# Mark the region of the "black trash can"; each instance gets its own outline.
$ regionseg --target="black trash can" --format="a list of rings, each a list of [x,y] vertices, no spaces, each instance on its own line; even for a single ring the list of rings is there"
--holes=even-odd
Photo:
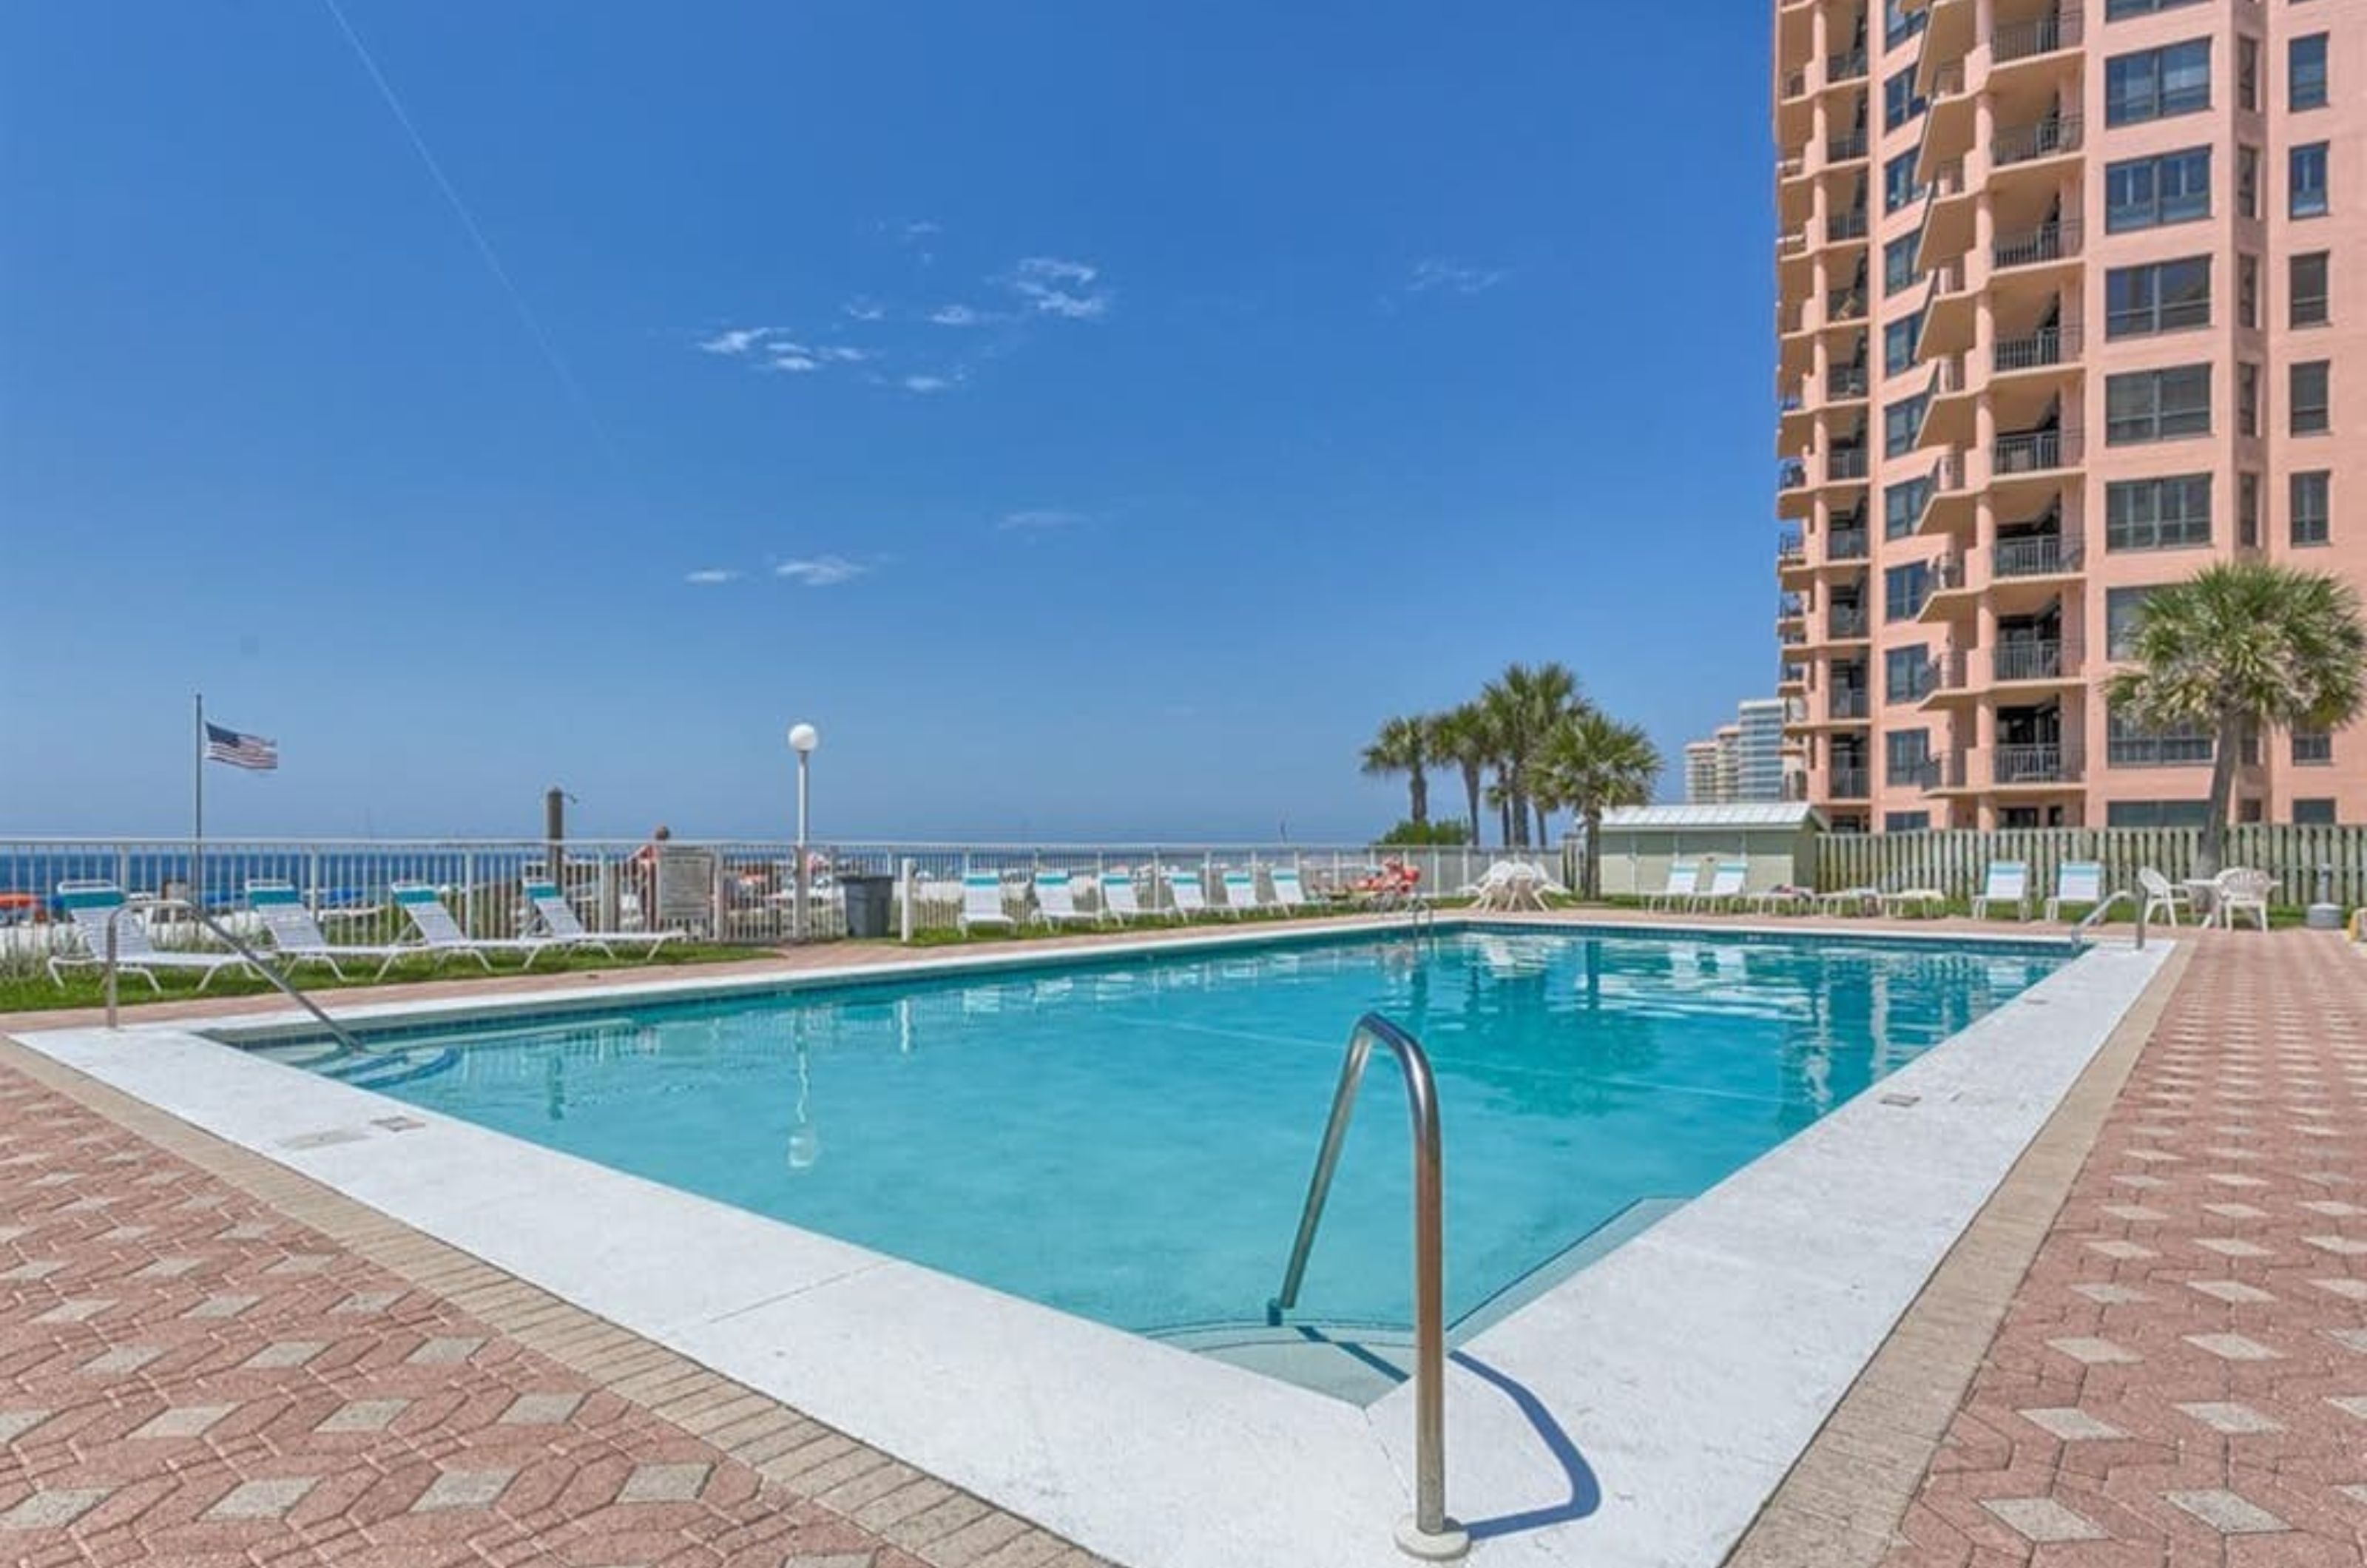
[[[892,933],[894,876],[882,874],[841,874],[840,882],[844,894],[847,933],[850,938],[884,939]]]

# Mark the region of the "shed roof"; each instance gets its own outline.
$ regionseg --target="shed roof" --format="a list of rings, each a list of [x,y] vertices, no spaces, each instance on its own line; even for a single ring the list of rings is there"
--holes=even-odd
[[[1812,805],[1803,802],[1767,802],[1758,803],[1658,805],[1611,809],[1603,814],[1603,824],[1605,831],[1657,828],[1699,829],[1735,828],[1781,829],[1806,826],[1824,827],[1823,819]]]

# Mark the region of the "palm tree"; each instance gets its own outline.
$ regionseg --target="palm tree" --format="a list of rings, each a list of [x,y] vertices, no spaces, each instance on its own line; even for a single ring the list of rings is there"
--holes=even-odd
[[[1508,809],[1507,844],[1523,846],[1528,842],[1530,795],[1527,773],[1543,738],[1580,703],[1577,678],[1565,665],[1549,661],[1533,668],[1516,661],[1483,688],[1479,701],[1496,741],[1498,762]]]
[[[1544,739],[1535,760],[1535,777],[1541,815],[1546,804],[1575,810],[1586,828],[1580,893],[1589,898],[1599,896],[1600,834],[1603,813],[1610,807],[1646,804],[1663,765],[1659,752],[1642,728],[1618,722],[1588,707],[1567,715]]]
[[[1435,759],[1432,731],[1433,720],[1423,716],[1402,716],[1386,719],[1362,755],[1362,771],[1370,777],[1406,773],[1409,781],[1410,820],[1418,825],[1428,823],[1427,768]]]
[[[1454,763],[1460,771],[1465,788],[1473,844],[1479,843],[1483,782],[1486,770],[1495,756],[1495,742],[1483,707],[1477,702],[1467,703],[1436,716],[1432,723],[1433,752],[1437,761]]]
[[[2334,577],[2259,561],[2212,564],[2189,580],[2155,590],[2143,599],[2130,636],[2131,667],[2112,675],[2106,691],[2114,716],[2146,728],[2203,727],[2214,736],[2214,770],[2197,871],[2207,877],[2221,869],[2236,773],[2244,737],[2271,727],[2334,728],[2352,720],[2367,698],[2367,637],[2356,592]]]

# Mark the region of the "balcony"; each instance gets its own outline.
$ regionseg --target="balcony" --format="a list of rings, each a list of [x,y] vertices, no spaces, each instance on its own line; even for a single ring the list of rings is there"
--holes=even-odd
[[[1778,257],[1786,258],[1800,255],[1806,252],[1807,242],[1806,231],[1803,228],[1786,231],[1779,235],[1777,244]]]
[[[2164,735],[2122,730],[2116,728],[2108,739],[2107,765],[2111,767],[2209,767],[2214,761],[2215,743],[2210,735]]]
[[[1996,439],[1991,452],[1993,479],[2049,471],[2078,464],[2083,448],[2078,431],[2042,429],[2004,434]]]
[[[1999,787],[2078,784],[2081,776],[2080,759],[2059,743],[2034,744],[2000,744],[1991,750],[1990,773],[1992,784]]]
[[[1840,801],[1863,801],[1870,799],[1869,774],[1866,769],[1861,765],[1831,768],[1827,776],[1829,798]]]
[[[1779,693],[1787,689],[1805,690],[1806,682],[1806,668],[1805,664],[1795,661],[1779,661],[1778,687]]]
[[[1862,207],[1849,211],[1829,215],[1826,229],[1828,244],[1865,237],[1869,220],[1867,210]]]
[[[1835,527],[1828,535],[1825,558],[1828,562],[1838,563],[1863,561],[1870,557],[1870,533],[1863,525],[1852,527]]]
[[[1828,400],[1845,400],[1863,399],[1868,395],[1869,382],[1867,368],[1862,365],[1829,367],[1825,382],[1825,391]]]
[[[1867,130],[1862,127],[1848,135],[1832,139],[1827,144],[1825,153],[1827,164],[1838,164],[1851,161],[1867,156],[1869,148]]]
[[[2027,21],[1998,27],[1991,33],[1990,57],[1993,67],[2077,46],[2083,38],[2083,20],[2079,12],[2061,11]]]
[[[1992,680],[1999,683],[2060,681],[2078,677],[2079,660],[2078,646],[2053,639],[2008,638],[1999,641],[1992,651]]]
[[[1790,491],[1803,489],[1806,484],[1806,467],[1804,459],[1789,458],[1779,463],[1777,480],[1779,491]]]
[[[1839,641],[1864,639],[1868,634],[1868,617],[1863,606],[1836,605],[1829,610],[1827,619],[1828,640]]]
[[[1927,699],[1939,694],[1964,692],[1969,689],[1969,659],[1963,650],[1947,649],[1929,660],[1925,668],[1923,696]]]
[[[2058,220],[1996,239],[1992,248],[1992,268],[1999,271],[2049,263],[2077,256],[2080,252],[2081,230],[2077,220]]]
[[[1826,454],[1826,478],[1828,482],[1863,479],[1867,475],[1868,460],[1866,447],[1859,446],[1837,446]]]
[[[1797,531],[1784,531],[1779,535],[1777,545],[1777,563],[1779,568],[1805,564],[1806,558],[1806,546],[1802,536]]]
[[[2000,133],[1992,140],[1990,160],[1993,170],[2078,152],[2083,144],[2083,118],[2077,114],[2053,116],[2032,124]]]
[[[1916,761],[1892,761],[1886,768],[1887,784],[1894,788],[1911,788],[1927,791],[1940,787],[1943,773],[1942,761],[1939,758],[1928,756]]]
[[[1999,340],[1993,346],[1993,370],[1999,374],[2015,373],[2077,361],[2081,346],[2078,327],[2048,327],[2021,338]]]
[[[1835,688],[1828,695],[1828,717],[1833,720],[1857,720],[1866,718],[1870,712],[1869,694],[1864,688]]]
[[[2078,570],[2082,559],[2081,541],[2054,534],[1999,540],[1992,551],[1992,577],[1999,581],[2056,575]]]
[[[1805,615],[1806,608],[1804,596],[1797,592],[1784,592],[1779,595],[1777,616],[1779,623],[1798,620]]]
[[[1847,52],[1829,55],[1826,62],[1823,81],[1829,86],[1863,78],[1868,73],[1868,58],[1865,51],[1861,48]]]
[[[1863,320],[1867,316],[1868,301],[1865,288],[1861,284],[1829,291],[1826,298],[1824,321],[1828,325]]]
[[[1787,73],[1783,81],[1781,95],[1785,99],[1798,98],[1806,94],[1808,88],[1808,75],[1805,68]]]

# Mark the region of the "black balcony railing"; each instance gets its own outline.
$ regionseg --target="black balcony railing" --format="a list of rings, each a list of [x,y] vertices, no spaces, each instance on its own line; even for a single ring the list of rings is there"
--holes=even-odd
[[[1866,291],[1863,287],[1850,287],[1829,291],[1826,299],[1825,318],[1828,323],[1862,320],[1866,316],[1868,306]]]
[[[1863,237],[1867,233],[1868,216],[1865,209],[1860,208],[1849,211],[1829,215],[1827,221],[1827,243],[1834,243]]]
[[[1927,756],[1920,759],[1902,758],[1889,761],[1886,772],[1887,783],[1892,787],[1928,790],[1939,787],[1942,775],[1942,759]]]
[[[2061,10],[2034,19],[1997,27],[1991,35],[1991,63],[2003,64],[2075,46],[2081,40],[2083,29],[2081,14],[2075,10]]]
[[[1827,536],[1826,559],[1834,562],[1860,561],[1868,558],[1870,552],[1870,532],[1863,526],[1845,528],[1833,528]]]
[[[1777,615],[1779,621],[1787,621],[1801,618],[1805,614],[1805,600],[1803,595],[1797,592],[1784,592],[1779,594]]]
[[[2059,680],[2078,673],[2078,660],[2077,647],[2054,638],[2041,639],[2007,637],[2001,639],[1992,650],[1992,678],[1999,682]]]
[[[1992,783],[1999,786],[2041,784],[2071,784],[2080,780],[2079,757],[2059,743],[2001,744],[1995,747],[1990,755]]]
[[[1790,661],[1780,661],[1779,665],[1778,686],[1805,686],[1806,679],[1806,670],[1805,664]]]
[[[1992,448],[1992,476],[2005,476],[2046,471],[2076,464],[2081,456],[2078,432],[2052,429],[2008,433],[1998,437]]]
[[[2081,546],[2077,536],[2067,538],[2057,533],[1999,540],[1992,552],[1992,577],[2001,580],[2051,575],[2077,570],[2081,561]]]
[[[1867,394],[1869,383],[1866,367],[1863,364],[1829,367],[1826,380],[1826,395],[1829,400],[1863,399]]]
[[[1867,473],[1867,452],[1863,446],[1835,447],[1827,454],[1826,474],[1829,481],[1864,479]]]
[[[1863,801],[1870,798],[1868,770],[1861,766],[1836,766],[1828,772],[1828,788],[1830,798],[1846,801]]]
[[[2000,270],[2051,262],[2075,256],[2080,252],[2080,225],[2075,220],[2060,220],[1998,238],[1992,246],[1992,267]]]
[[[2000,133],[1991,142],[1991,165],[2001,168],[2043,158],[2077,152],[2083,143],[2083,119],[2078,114],[2057,115]]]
[[[1862,638],[1867,635],[1867,617],[1863,607],[1836,605],[1829,613],[1827,622],[1828,636],[1836,639]]]
[[[1784,459],[1779,464],[1777,479],[1779,491],[1787,491],[1803,488],[1806,482],[1806,467],[1804,460],[1796,458]]]
[[[1868,692],[1862,688],[1835,688],[1828,695],[1828,714],[1829,718],[1837,720],[1859,719],[1866,717],[1870,710]]]
[[[2048,327],[2020,338],[1998,341],[1993,347],[1993,367],[1999,374],[2056,365],[2078,359],[2080,348],[2077,327]]]
[[[1827,59],[1824,81],[1829,85],[1837,84],[1865,77],[1868,68],[1867,52],[1862,48],[1846,52],[1830,55]]]
[[[1829,140],[1825,150],[1828,163],[1840,163],[1866,156],[1868,152],[1868,136],[1865,128],[1860,128],[1850,134]]]

